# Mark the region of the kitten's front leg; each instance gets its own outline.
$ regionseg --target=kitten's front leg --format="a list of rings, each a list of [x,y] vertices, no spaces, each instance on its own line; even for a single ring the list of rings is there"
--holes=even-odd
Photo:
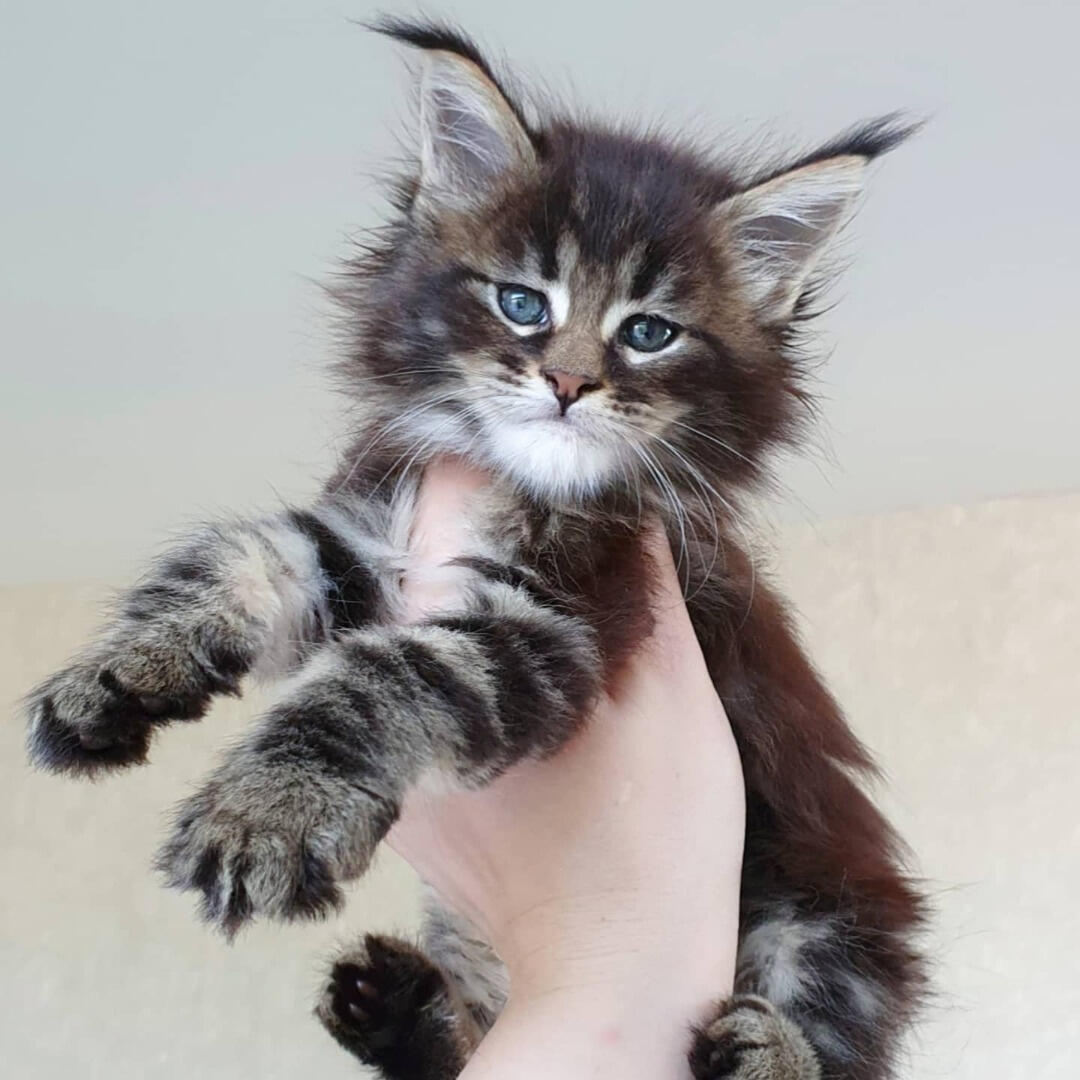
[[[231,934],[253,914],[290,918],[321,915],[340,902],[339,882],[363,873],[375,848],[397,816],[404,793],[427,769],[438,768],[470,786],[484,783],[518,760],[548,754],[563,744],[585,716],[602,682],[594,635],[584,623],[549,606],[524,575],[513,576],[476,585],[469,609],[413,627],[376,627],[346,634],[319,649],[257,729],[231,753],[205,786],[180,809],[177,826],[159,862],[171,885],[200,892],[204,915]]]
[[[142,582],[122,595],[108,624],[69,666],[48,678],[27,697],[29,755],[36,765],[55,771],[84,774],[144,762],[154,728],[170,720],[201,718],[215,694],[237,694],[241,678],[253,667],[278,671],[296,660],[304,643],[319,640],[334,626],[359,625],[376,614],[381,603],[381,580],[374,560],[370,513],[363,508],[328,502],[309,512],[294,511],[257,521],[228,521],[206,528],[182,541],[155,563]]]

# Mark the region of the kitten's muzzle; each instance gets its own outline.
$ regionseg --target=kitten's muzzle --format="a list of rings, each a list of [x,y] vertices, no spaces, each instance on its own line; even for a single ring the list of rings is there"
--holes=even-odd
[[[561,414],[565,415],[569,407],[587,392],[597,389],[601,386],[601,382],[589,376],[567,372],[560,369],[546,369],[541,369],[541,374],[552,390],[559,404]]]

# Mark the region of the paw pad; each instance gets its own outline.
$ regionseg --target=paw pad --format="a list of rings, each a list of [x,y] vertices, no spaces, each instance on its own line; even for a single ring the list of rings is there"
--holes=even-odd
[[[315,1011],[335,1040],[367,1064],[381,1066],[411,1060],[409,1075],[428,1076],[424,1069],[439,1062],[440,1068],[457,1059],[460,1053],[454,1030],[454,1019],[443,975],[426,957],[407,943],[369,934],[359,948],[344,955],[332,968],[329,982]]]

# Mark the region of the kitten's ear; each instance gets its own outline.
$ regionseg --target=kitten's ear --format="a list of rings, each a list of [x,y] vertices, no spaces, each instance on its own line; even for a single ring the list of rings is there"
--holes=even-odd
[[[526,170],[536,161],[532,143],[517,114],[493,80],[472,60],[452,52],[436,50],[424,54],[420,85],[421,162],[421,193],[451,205],[466,205],[486,193],[507,174]]]
[[[473,40],[449,23],[384,15],[367,24],[370,29],[422,51],[420,86],[420,200],[429,199],[446,206],[467,206],[486,196],[506,175],[529,169],[536,161],[535,149],[519,107],[500,86],[492,69]]]
[[[791,316],[813,270],[836,233],[850,217],[863,187],[867,158],[860,156],[844,155],[799,167],[725,200],[716,211],[725,247],[732,252],[737,272],[747,296],[763,323],[780,322]]]
[[[734,258],[740,280],[762,323],[780,323],[791,316],[818,262],[839,230],[851,217],[864,186],[867,167],[873,159],[897,145],[921,126],[918,122],[907,122],[894,114],[856,128],[786,170],[720,203],[715,212],[720,238]]]

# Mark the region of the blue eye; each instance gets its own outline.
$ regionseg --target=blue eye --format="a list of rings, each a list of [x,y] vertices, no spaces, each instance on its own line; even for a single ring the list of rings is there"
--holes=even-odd
[[[659,317],[645,314],[636,314],[629,317],[622,325],[620,335],[624,343],[636,351],[648,353],[656,352],[667,346],[678,335],[678,328],[673,324]]]
[[[539,325],[545,321],[548,313],[546,297],[541,293],[520,285],[504,285],[499,288],[498,297],[500,308],[509,320],[520,325]]]

